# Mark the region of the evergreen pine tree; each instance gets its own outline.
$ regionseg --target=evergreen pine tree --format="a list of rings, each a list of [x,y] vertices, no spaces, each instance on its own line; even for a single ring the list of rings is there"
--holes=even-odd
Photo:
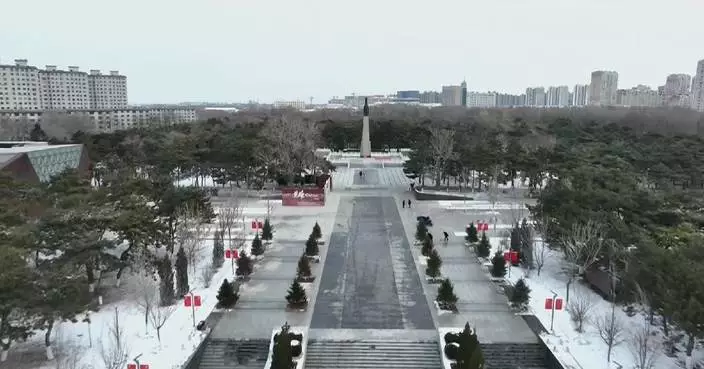
[[[305,245],[305,255],[308,256],[317,256],[319,253],[319,247],[317,241],[312,233],[311,233]]]
[[[421,254],[426,257],[429,256],[434,247],[432,239],[427,234],[423,242],[421,250]]]
[[[485,360],[480,346],[478,345],[477,345],[474,350],[468,363],[467,368],[470,369],[484,369],[485,367]]]
[[[311,276],[312,274],[311,269],[310,262],[306,254],[302,255],[298,262],[297,271],[297,277],[300,278],[307,278]]]
[[[478,233],[477,229],[473,223],[470,223],[470,226],[466,228],[466,232],[467,234],[465,238],[468,242],[473,243],[475,243],[479,241],[478,237]]]
[[[319,240],[322,236],[321,228],[320,227],[318,223],[316,222],[313,228],[312,233],[316,240]]]
[[[482,232],[482,237],[478,244],[476,248],[477,254],[480,257],[484,258],[489,257],[491,250],[491,246],[485,232]]]
[[[507,271],[505,263],[504,257],[501,251],[497,251],[491,260],[492,264],[491,271],[491,275],[496,278],[500,278],[504,277]]]
[[[266,241],[269,241],[273,239],[273,227],[270,222],[269,218],[266,218],[263,225],[262,230],[262,239]]]
[[[219,308],[230,308],[234,306],[238,300],[239,296],[235,289],[234,283],[231,283],[225,278],[219,289],[216,297],[218,301],[216,307]]]
[[[291,343],[290,327],[287,322],[282,328],[281,331],[274,336],[274,342],[272,350],[272,360],[270,369],[292,369],[294,364]]]
[[[252,259],[247,254],[245,251],[242,251],[239,256],[239,259],[237,259],[237,266],[236,275],[244,277],[248,276],[252,273],[253,265]]]
[[[531,289],[528,286],[523,278],[522,278],[517,281],[512,290],[512,293],[510,299],[511,305],[516,308],[525,308],[529,301]]]
[[[459,345],[457,359],[457,369],[479,369],[483,368],[483,356],[481,353],[481,348],[476,333],[470,327],[467,322],[464,329],[460,334],[459,341]]]
[[[177,296],[183,296],[188,293],[190,289],[189,285],[188,272],[188,261],[183,247],[180,247],[177,253],[176,258],[175,266],[176,272],[176,292]]]
[[[438,278],[441,274],[440,269],[441,269],[442,261],[436,249],[433,248],[427,261],[427,267],[425,272],[428,277],[434,278]]]
[[[455,305],[458,300],[457,296],[454,293],[454,288],[449,278],[446,278],[441,284],[438,289],[438,295],[436,299],[441,308],[445,309],[454,310]]]
[[[175,298],[174,289],[174,275],[173,266],[168,254],[165,254],[163,258],[159,262],[158,272],[160,279],[159,291],[160,293],[160,306],[168,306],[172,304]]]
[[[425,223],[421,221],[418,221],[417,227],[416,234],[415,236],[417,241],[422,242],[426,239],[428,231],[427,227]]]
[[[263,243],[259,236],[258,232],[252,242],[251,249],[251,251],[252,255],[257,256],[263,255],[264,251],[265,251]]]
[[[520,253],[521,243],[521,233],[518,222],[517,224],[516,222],[514,226],[511,230],[510,235],[510,249],[513,251],[519,251]]]
[[[308,302],[306,292],[302,285],[298,282],[295,278],[289,289],[287,294],[286,299],[290,307],[298,308],[302,308],[306,306]]]
[[[521,235],[520,239],[521,243],[520,252],[520,260],[525,266],[529,268],[533,268],[533,236],[532,231],[530,227],[527,222],[527,218],[524,218],[521,223],[520,234]]]
[[[224,234],[222,230],[218,230],[215,234],[213,250],[212,257],[212,267],[215,269],[219,268],[223,265],[224,261],[224,253],[225,255],[224,246]]]

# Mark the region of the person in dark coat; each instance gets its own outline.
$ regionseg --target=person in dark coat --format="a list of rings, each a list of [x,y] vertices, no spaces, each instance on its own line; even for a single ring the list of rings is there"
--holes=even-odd
[[[449,239],[449,234],[445,231],[443,231],[444,238],[444,242],[447,243]]]
[[[408,207],[411,208],[411,201],[409,198],[408,203]]]
[[[405,208],[406,206],[406,200],[403,200],[402,203],[402,208]]]

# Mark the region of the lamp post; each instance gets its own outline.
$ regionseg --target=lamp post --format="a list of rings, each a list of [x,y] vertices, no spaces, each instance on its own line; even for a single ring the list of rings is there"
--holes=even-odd
[[[555,311],[556,299],[558,295],[557,293],[551,290],[550,292],[553,294],[551,310],[551,321],[550,330],[552,334],[554,334],[554,330],[553,326],[554,320]]]

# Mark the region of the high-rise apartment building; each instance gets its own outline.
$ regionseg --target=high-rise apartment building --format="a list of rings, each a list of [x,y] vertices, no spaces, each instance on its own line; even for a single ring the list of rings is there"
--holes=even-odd
[[[441,104],[442,102],[442,98],[440,93],[436,91],[423,91],[420,95],[420,103],[423,104]]]
[[[489,108],[497,106],[497,94],[492,92],[483,93],[479,92],[468,92],[468,107],[477,108]]]
[[[689,104],[689,97],[691,89],[692,76],[685,74],[672,74],[667,77],[663,90],[663,101],[665,105],[670,106],[687,107]]]
[[[545,89],[542,87],[536,87],[532,88],[526,88],[526,96],[525,105],[532,107],[544,107],[546,103],[546,98]]]
[[[546,106],[551,107],[564,107],[569,106],[569,95],[570,95],[568,86],[552,86],[548,88],[546,100]]]
[[[463,101],[466,101],[466,97],[463,99],[462,94],[463,90],[461,85],[450,85],[448,86],[442,86],[442,91],[441,95],[442,101],[442,105],[447,106],[462,106]]]
[[[91,105],[87,72],[81,72],[77,66],[69,66],[67,71],[57,69],[55,65],[47,65],[44,70],[39,71],[41,90],[42,110],[68,110],[89,109]]]
[[[577,84],[574,87],[572,98],[572,105],[580,107],[586,106],[589,100],[589,85],[582,85]]]
[[[469,106],[468,105],[468,101],[467,100],[468,98],[467,93],[468,93],[467,89],[467,85],[466,81],[463,81],[461,84],[461,105],[465,107]]]
[[[661,105],[662,99],[657,90],[653,90],[649,87],[644,85],[639,85],[630,89],[617,90],[617,105],[620,105],[628,107],[656,107]]]
[[[26,59],[16,59],[14,65],[0,65],[0,110],[23,111],[100,109],[118,109],[127,107],[127,100],[126,77],[121,75],[116,71],[111,71],[109,75],[101,75],[99,70],[92,70],[90,74],[80,71],[77,66],[69,66],[67,70],[59,70],[55,65],[47,65],[43,70],[28,65]]]
[[[110,71],[108,75],[103,75],[100,70],[91,70],[88,77],[91,100],[91,108],[96,109],[113,109],[122,108],[127,106],[127,95],[126,76],[120,75],[118,71]]]
[[[618,73],[614,71],[596,71],[591,73],[591,80],[589,92],[589,105],[598,106],[612,106],[617,104]]]
[[[525,102],[526,95],[522,94],[523,95],[514,95],[510,94],[496,93],[496,107],[515,107],[524,106]]]
[[[692,83],[691,104],[692,109],[702,112],[704,112],[704,59],[698,62],[697,66],[697,70],[694,78]]]
[[[42,102],[39,71],[36,67],[28,66],[26,59],[15,59],[15,65],[4,65],[0,64],[0,110],[10,110],[21,111],[38,110],[42,109]]]

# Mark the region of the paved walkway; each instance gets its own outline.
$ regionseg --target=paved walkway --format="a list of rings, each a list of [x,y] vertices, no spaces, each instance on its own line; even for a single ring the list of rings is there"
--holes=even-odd
[[[456,314],[446,313],[440,315],[434,307],[432,310],[434,318],[438,327],[462,327],[468,322],[472,327],[476,327],[483,343],[537,343],[538,339],[521,317],[514,314],[510,309],[501,288],[489,280],[488,274],[478,261],[474,252],[464,245],[464,239],[453,234],[455,230],[463,229],[470,220],[480,219],[485,210],[467,211],[440,209],[435,201],[414,202],[414,209],[401,209],[404,227],[410,240],[414,237],[416,226],[416,215],[430,215],[435,225],[429,229],[435,237],[437,249],[443,261],[441,269],[444,277],[449,277],[454,285],[455,292],[459,299],[458,308],[460,312]],[[430,305],[436,296],[438,285],[430,285],[423,278],[423,285]],[[448,232],[451,236],[447,245],[442,245],[442,231]],[[420,247],[414,247],[413,251],[417,262],[421,256]],[[418,273],[425,276],[425,266],[418,263]],[[398,203],[405,197],[398,197]]]
[[[394,200],[391,196],[344,197],[339,208],[335,228],[331,238],[311,326],[314,329],[350,328],[367,329],[433,329],[434,327],[415,267]]]

